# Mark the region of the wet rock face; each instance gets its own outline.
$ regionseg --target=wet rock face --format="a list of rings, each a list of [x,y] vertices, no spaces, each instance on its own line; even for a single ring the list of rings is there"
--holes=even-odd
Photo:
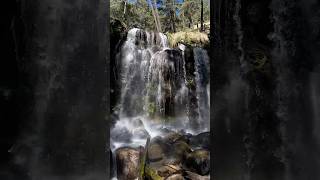
[[[116,150],[116,158],[117,174],[117,178],[120,180],[133,180],[137,178],[138,177],[139,167],[139,163],[140,153],[138,149],[126,147],[125,148],[121,148]]]
[[[210,168],[210,152],[206,150],[196,150],[187,155],[187,157],[184,163],[185,163],[186,168],[191,170],[192,171],[196,172],[201,175],[205,175],[209,174]]]
[[[183,61],[182,54],[179,50],[172,49],[168,49],[158,52],[151,58],[150,63],[149,82],[148,87],[158,87],[159,89],[155,91],[148,89],[149,103],[155,103],[155,101],[157,105],[156,109],[156,115],[163,117],[164,116],[173,116],[177,115],[179,109],[186,109],[185,105],[181,107],[176,101],[175,98],[180,88],[182,83],[184,83],[183,70]]]

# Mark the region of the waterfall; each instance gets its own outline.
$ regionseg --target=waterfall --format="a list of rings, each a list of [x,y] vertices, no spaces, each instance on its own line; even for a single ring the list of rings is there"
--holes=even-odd
[[[192,48],[193,56],[189,57],[188,61],[193,61],[194,66],[194,70],[191,74],[195,76],[194,83],[195,90],[191,90],[188,86],[185,50],[187,47],[181,44],[178,48],[169,48],[166,35],[162,33],[148,32],[141,29],[134,28],[129,31],[125,41],[117,54],[117,64],[120,65],[118,73],[121,81],[121,93],[117,108],[114,111],[118,118],[114,126],[111,130],[111,149],[114,150],[123,146],[130,146],[134,147],[143,146],[148,136],[154,137],[161,135],[161,129],[166,128],[176,131],[183,130],[192,134],[209,130],[209,73],[209,58],[206,50],[199,48]],[[192,126],[190,117],[191,107],[187,105],[194,101],[197,106],[197,117],[196,121],[201,124],[201,128],[197,129]],[[197,101],[189,97],[192,91],[196,92]]]
[[[209,115],[209,111],[208,111],[210,103],[209,100],[209,88],[208,84],[209,80],[209,68],[208,70],[209,64],[209,58],[207,53],[204,49],[200,48],[194,48],[195,68],[196,78],[197,92],[197,96],[198,108],[200,124],[202,128],[209,128],[205,130],[209,131],[210,126]]]

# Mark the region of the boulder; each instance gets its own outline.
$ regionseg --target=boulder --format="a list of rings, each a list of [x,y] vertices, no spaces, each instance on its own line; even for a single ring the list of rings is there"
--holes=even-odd
[[[144,125],[141,119],[137,118],[135,119],[131,119],[131,123],[133,127],[137,128],[138,127],[144,127]]]
[[[162,177],[168,177],[174,174],[182,173],[181,172],[182,170],[180,166],[178,165],[167,165],[160,167],[157,171],[158,175],[160,175]]]
[[[172,155],[168,154],[168,156],[167,154],[163,161],[163,164],[177,165],[181,163],[181,158],[179,157],[174,156],[176,155]]]
[[[128,147],[124,147],[116,150],[116,158],[117,176],[118,180],[133,180],[137,178],[138,178],[139,168],[139,153],[140,155],[139,149],[132,148]]]
[[[133,136],[137,138],[146,139],[150,136],[147,130],[146,130],[144,125],[141,119],[137,118],[136,119],[132,119],[131,122],[132,127],[131,132]]]
[[[185,136],[179,133],[173,132],[168,133],[164,138],[163,138],[166,143],[173,144],[178,141],[183,141],[187,143],[189,142],[189,138],[188,140],[187,136]]]
[[[142,127],[138,128],[136,128],[132,130],[132,133],[133,137],[144,139],[148,139],[146,138],[150,137],[149,133]]]
[[[186,157],[188,154],[192,152],[192,151],[189,145],[183,141],[179,141],[175,143],[174,143],[172,147],[171,153],[168,156],[178,162],[182,162]]]
[[[174,174],[166,178],[166,180],[184,180],[184,177],[180,174]]]
[[[210,152],[206,150],[203,150],[199,149],[201,150],[196,150],[188,154],[185,161],[184,162],[185,167],[189,170],[197,173],[201,175],[205,175],[209,174],[210,168]]]
[[[153,143],[152,145],[151,143],[148,149],[148,160],[152,162],[162,160],[164,156],[164,153],[162,148],[161,145],[157,144],[158,143]]]
[[[164,177],[159,176],[156,170],[155,169],[150,167],[151,166],[146,166],[145,169],[145,173],[144,171],[145,175],[144,178],[148,180],[164,180]]]
[[[160,132],[166,136],[167,135],[170,133],[174,133],[174,131],[165,127],[161,127],[163,128],[160,128]]]
[[[185,171],[184,175],[185,179],[192,180],[210,180],[210,177],[208,176],[202,176],[198,174],[188,171]]]
[[[131,141],[132,136],[133,136],[132,134],[127,128],[123,127],[121,128],[113,128],[110,133],[111,137],[111,139],[116,140],[114,141],[121,142],[130,143]]]
[[[210,132],[205,132],[201,133],[195,136],[190,137],[190,143],[191,147],[196,148],[200,148],[207,149],[207,151],[210,147]]]

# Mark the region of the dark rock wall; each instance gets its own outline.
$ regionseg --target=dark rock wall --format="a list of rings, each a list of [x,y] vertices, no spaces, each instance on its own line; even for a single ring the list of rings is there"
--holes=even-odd
[[[213,136],[213,174],[215,179],[257,179],[261,180],[268,179],[319,179],[320,173],[315,169],[319,169],[319,134],[315,132],[319,129],[319,113],[317,109],[319,101],[319,65],[320,61],[319,50],[319,29],[320,25],[319,2],[315,1],[274,0],[270,1],[231,1],[213,1],[212,17],[213,21],[212,31],[213,57],[211,61],[211,98],[211,124]],[[240,11],[237,2],[241,5]]]
[[[13,103],[17,111],[16,118],[20,125],[20,134],[10,150],[13,157],[8,168],[12,167],[4,177],[15,179],[86,179],[90,178],[99,179],[104,179],[108,177],[107,162],[109,162],[106,148],[109,147],[107,134],[108,94],[108,76],[107,71],[108,39],[107,28],[108,20],[107,11],[109,6],[107,1],[91,0],[74,1],[70,0],[61,0],[55,1],[47,0],[23,1],[16,1],[17,13],[13,16],[12,29],[15,42],[13,46],[17,49],[15,64],[17,83],[12,95],[17,99]]]

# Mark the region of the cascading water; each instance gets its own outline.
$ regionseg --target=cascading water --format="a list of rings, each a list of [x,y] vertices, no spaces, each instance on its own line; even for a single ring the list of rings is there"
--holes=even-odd
[[[208,109],[210,104],[209,99],[209,95],[210,89],[208,83],[209,85],[209,76],[208,78],[209,72],[209,68],[208,70],[209,64],[209,58],[207,53],[204,49],[200,48],[194,48],[195,67],[196,73],[197,96],[198,104],[198,108],[200,123],[201,129],[206,129],[206,132],[210,130],[205,128],[211,127],[210,126],[209,113]]]
[[[187,47],[181,44],[178,48],[169,48],[166,35],[160,33],[148,32],[135,28],[129,31],[126,40],[117,55],[117,64],[120,64],[120,70],[119,75],[121,82],[121,94],[117,108],[114,112],[119,117],[111,131],[111,149],[113,152],[117,149],[123,147],[131,147],[135,148],[144,146],[148,137],[162,136],[162,130],[167,129],[177,132],[183,130],[184,132],[193,134],[208,131],[209,125],[209,71],[208,66],[209,58],[205,49],[199,48],[194,48],[192,58],[187,61],[193,61],[193,72],[188,71],[184,52]],[[197,110],[194,115],[191,104],[197,104]],[[191,74],[195,79],[187,78],[187,70],[189,75]],[[198,99],[190,98],[193,94]],[[200,124],[197,128],[193,124]]]

